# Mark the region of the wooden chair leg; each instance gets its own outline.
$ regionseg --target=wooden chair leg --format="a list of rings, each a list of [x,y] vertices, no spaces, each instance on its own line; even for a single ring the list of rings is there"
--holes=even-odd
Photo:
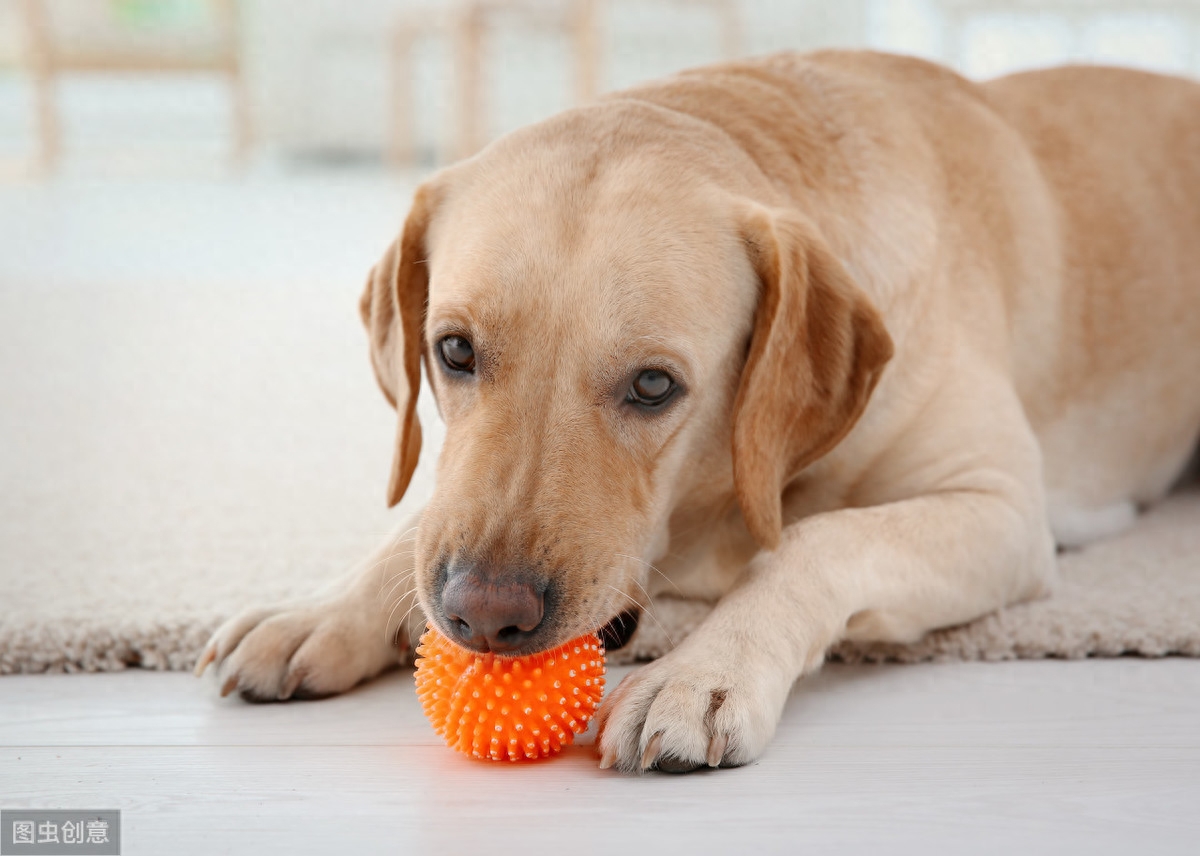
[[[248,161],[253,142],[253,129],[246,82],[243,73],[238,69],[230,72],[230,83],[234,136],[232,155],[235,164],[243,165]]]
[[[234,0],[215,0],[215,11],[223,42],[224,54],[223,71],[226,76],[230,95],[231,122],[233,130],[232,159],[235,166],[245,165],[249,157],[253,137],[248,89],[243,71],[240,47],[240,22]]]
[[[736,0],[717,0],[718,6],[717,12],[721,34],[722,51],[726,59],[734,59],[740,56],[743,52],[741,23]]]
[[[391,45],[389,107],[390,126],[387,153],[389,163],[395,167],[405,167],[413,165],[416,159],[414,116],[414,60],[413,55],[416,33],[412,25],[402,24],[396,28]]]
[[[575,85],[575,96],[577,103],[587,103],[595,98],[599,90],[600,42],[599,21],[597,0],[573,0],[571,11],[572,19],[571,23],[575,53],[576,72]]]
[[[62,148],[62,136],[57,103],[55,82],[50,75],[35,75],[35,94],[38,123],[39,150],[38,161],[40,170],[47,173],[55,171],[61,160]]]
[[[29,64],[33,79],[37,129],[39,142],[38,164],[41,170],[48,173],[56,168],[60,160],[62,134],[56,95],[56,69],[46,13],[42,0],[22,0],[21,7],[25,25]]]
[[[484,12],[477,2],[469,2],[465,6],[454,29],[457,85],[456,139],[454,145],[454,158],[459,159],[471,156],[482,147],[481,134],[484,107],[481,88],[481,73],[484,20]]]

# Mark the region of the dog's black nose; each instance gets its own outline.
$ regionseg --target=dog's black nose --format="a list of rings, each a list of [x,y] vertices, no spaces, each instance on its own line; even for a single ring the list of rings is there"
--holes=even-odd
[[[532,636],[541,623],[544,609],[544,586],[520,575],[492,575],[472,567],[451,572],[442,591],[442,604],[454,641],[466,647],[482,652],[489,651],[498,653],[514,651]]]

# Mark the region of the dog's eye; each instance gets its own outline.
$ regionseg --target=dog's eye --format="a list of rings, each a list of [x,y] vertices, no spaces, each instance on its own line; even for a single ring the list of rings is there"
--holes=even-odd
[[[631,386],[628,400],[633,403],[651,407],[663,404],[671,395],[676,387],[670,375],[665,372],[655,369],[647,369],[639,373]]]
[[[453,335],[443,338],[439,343],[439,349],[441,356],[447,367],[454,371],[469,373],[473,372],[475,367],[475,355],[471,343],[461,336]]]

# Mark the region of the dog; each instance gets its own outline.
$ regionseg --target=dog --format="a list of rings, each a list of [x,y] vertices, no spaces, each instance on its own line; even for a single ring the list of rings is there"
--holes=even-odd
[[[1200,84],[1169,77],[1101,67],[1065,67],[974,83],[927,61],[870,52],[832,51],[715,65],[621,92],[508,135],[420,186],[400,235],[373,269],[360,304],[378,384],[399,415],[388,502],[403,497],[422,447],[415,407],[423,363],[448,432],[427,506],[344,581],[306,601],[243,613],[216,631],[197,666],[218,665],[222,690],[265,701],[339,693],[411,655],[411,633],[427,621],[467,648],[517,656],[544,650],[599,627],[613,648],[640,607],[702,603],[703,619],[667,653],[632,672],[601,706],[596,747],[602,768],[680,771],[750,763],[768,746],[791,688],[840,640],[905,642],[1054,590],[1057,551],[1117,532],[1171,488],[1197,445],[1200,417]]]

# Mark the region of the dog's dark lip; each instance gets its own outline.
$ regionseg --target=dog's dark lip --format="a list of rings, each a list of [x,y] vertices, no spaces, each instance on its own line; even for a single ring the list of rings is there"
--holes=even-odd
[[[597,635],[607,651],[614,651],[626,646],[637,629],[640,617],[640,610],[626,610],[613,617],[609,622],[597,631]]]
[[[606,624],[594,632],[607,652],[616,651],[627,645],[638,628],[640,617],[640,610],[625,610],[615,616]],[[502,658],[520,658],[542,653],[553,648],[531,640],[531,644],[509,651],[488,652],[472,651],[479,655],[489,654]],[[442,635],[447,635],[446,631],[440,626],[440,622],[432,622]]]

